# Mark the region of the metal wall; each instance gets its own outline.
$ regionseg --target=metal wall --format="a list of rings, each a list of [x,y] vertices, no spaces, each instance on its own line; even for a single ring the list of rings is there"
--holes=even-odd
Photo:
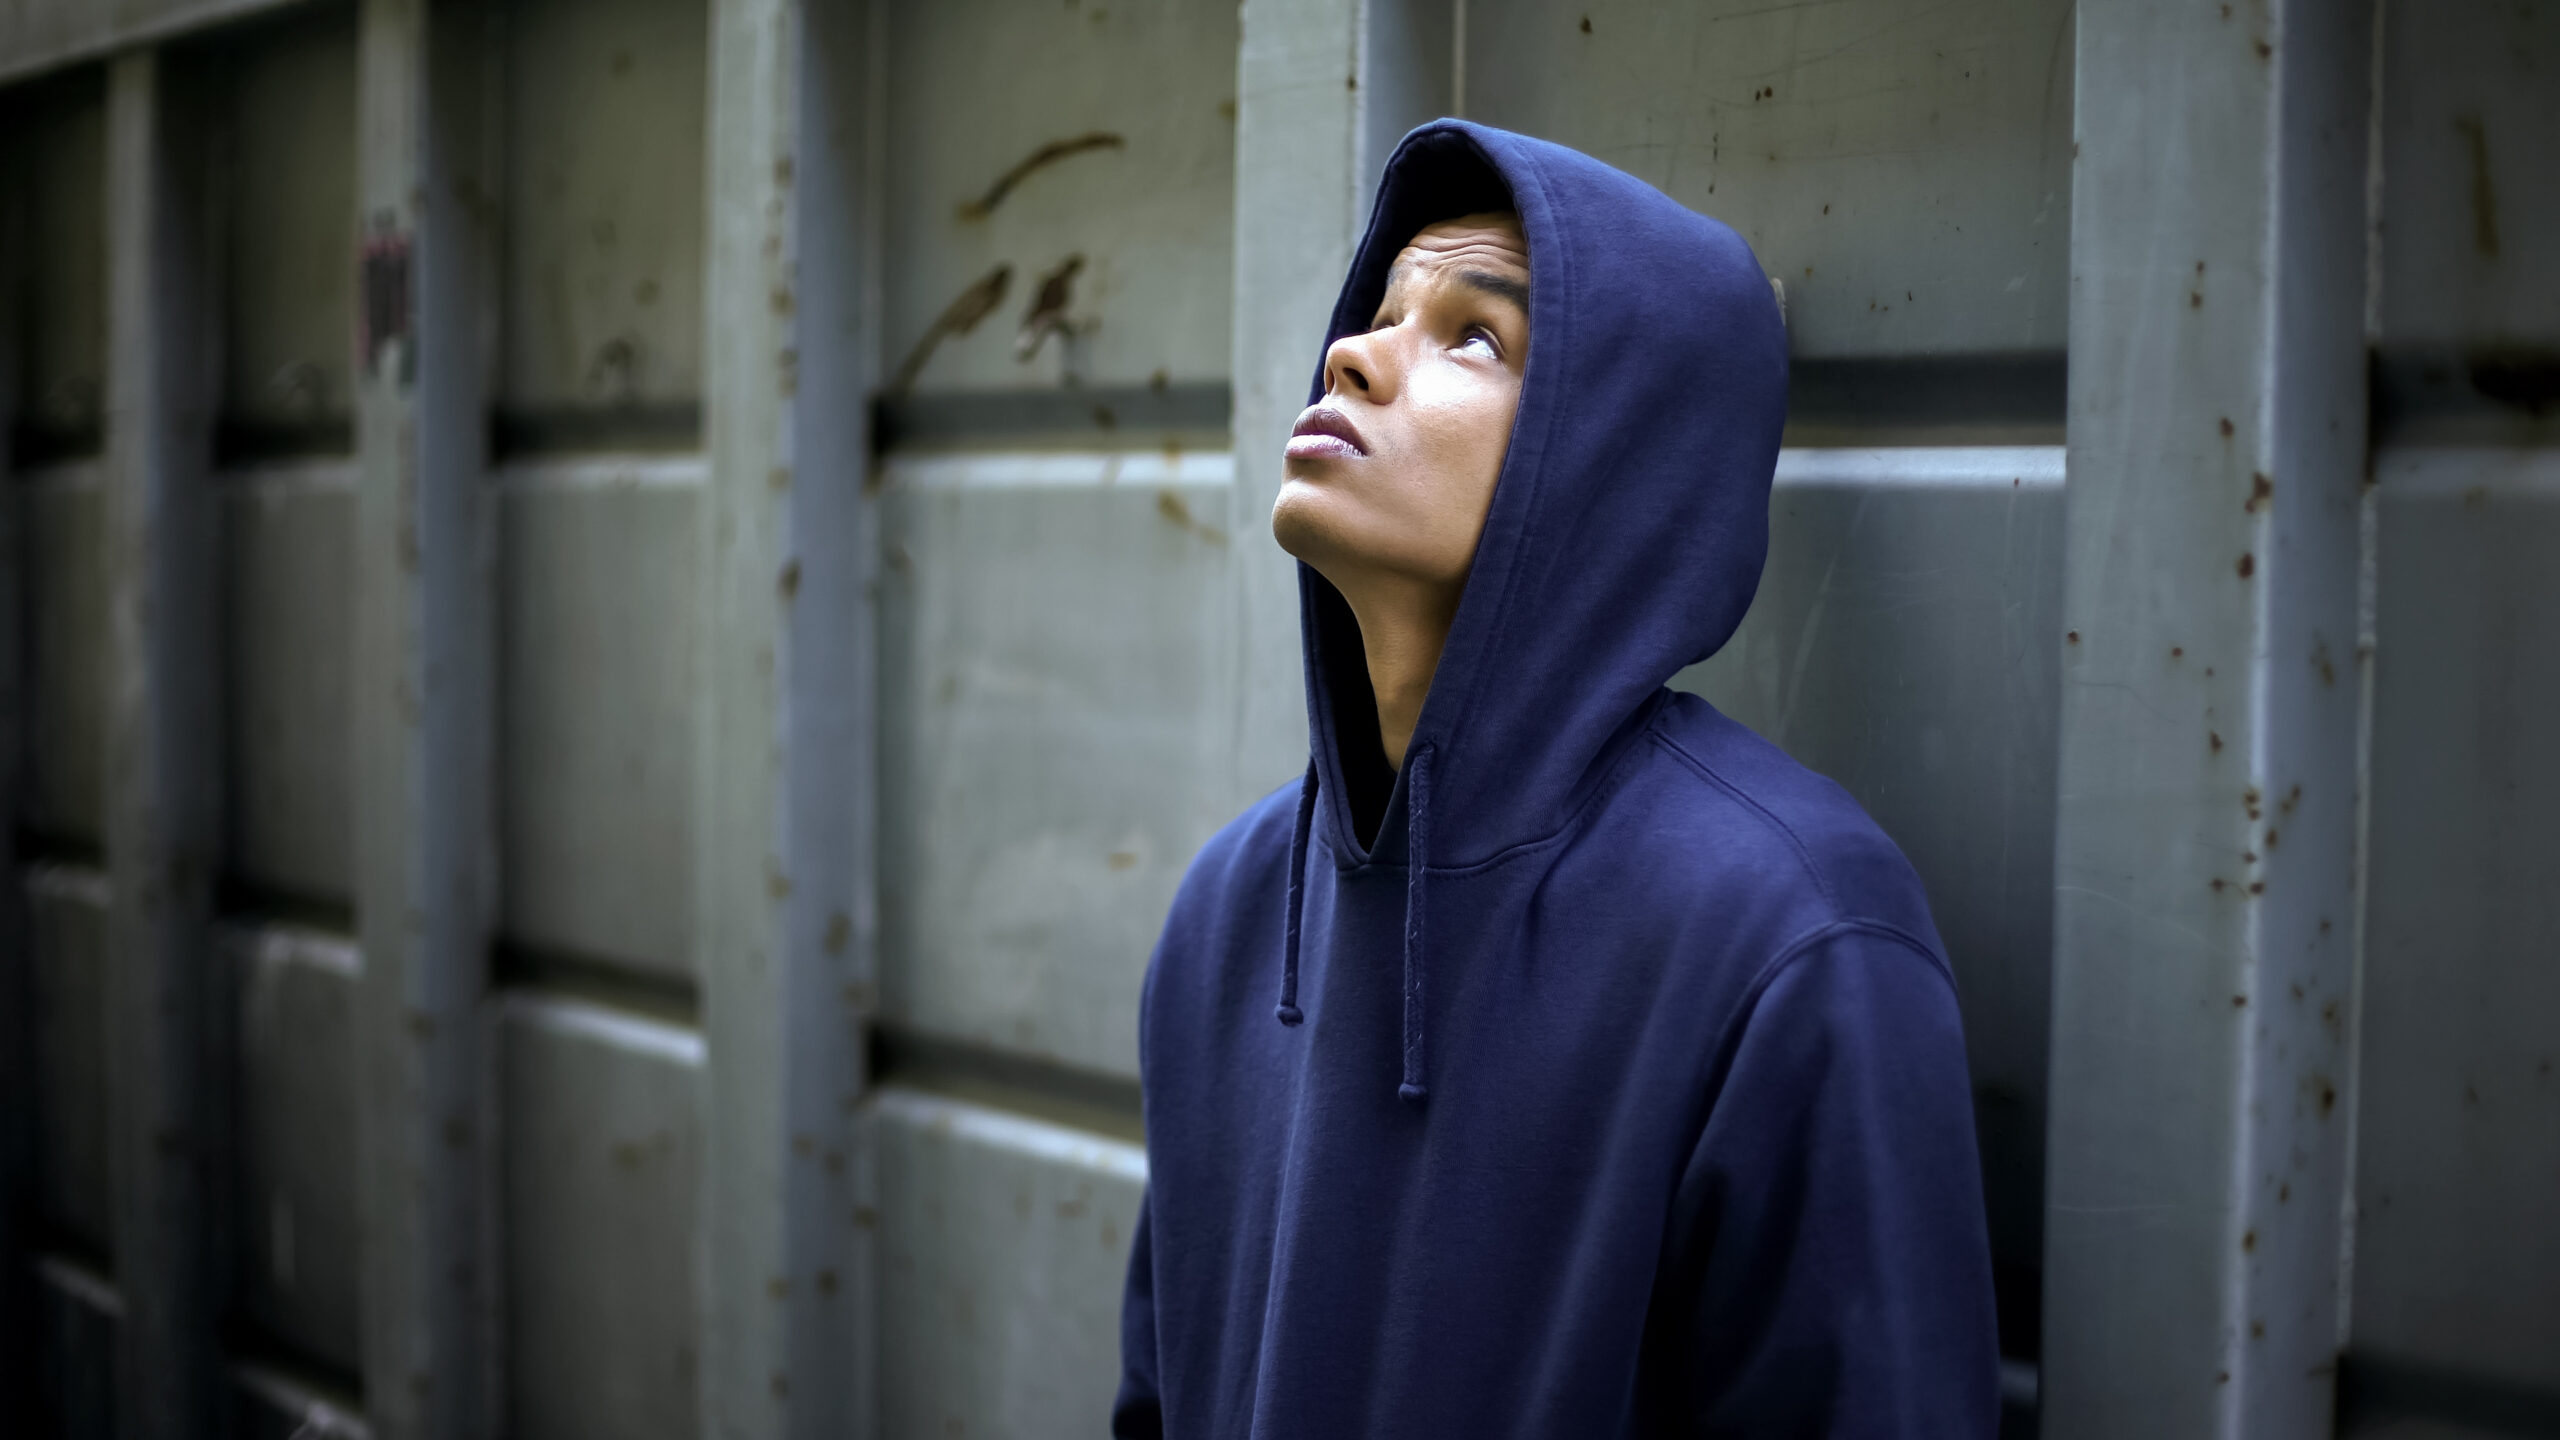
[[[1736,225],[1785,289],[1796,378],[1762,593],[1732,646],[1680,680],[1852,790],[1920,868],[1957,969],[1976,1089],[2013,1427],[2058,1433],[2441,1434],[2560,1431],[2560,1098],[2552,708],[2560,419],[2560,19],[2514,5],[2310,10],[2023,0],[1785,6],[1313,0],[835,7],[794,0],[334,0],[300,5],[26,2],[0,11],[0,408],[6,427],[7,1023],[6,1382],[34,1434],[173,1433],[228,1412],[248,1435],[1092,1434],[1116,1382],[1117,1288],[1145,1170],[1133,1027],[1146,954],[1190,854],[1303,746],[1293,601],[1263,522],[1319,331],[1386,149],[1409,123],[1450,111],[1573,143]],[[2363,298],[2372,448],[2341,488],[2324,482],[2302,387],[2337,368],[2290,283]],[[2158,534],[2249,549],[2232,591],[2105,566]],[[2221,876],[2277,830],[2326,876],[2227,914]],[[2125,791],[2107,761],[2171,745],[2197,780]],[[2233,368],[2181,391],[2138,368],[2166,342]],[[2274,776],[2316,772],[2343,735],[2345,784],[2299,812]],[[156,855],[201,867],[201,890],[139,900]],[[2165,172],[2187,186],[2131,223],[2114,206]],[[2181,123],[2193,82],[2223,129]]]

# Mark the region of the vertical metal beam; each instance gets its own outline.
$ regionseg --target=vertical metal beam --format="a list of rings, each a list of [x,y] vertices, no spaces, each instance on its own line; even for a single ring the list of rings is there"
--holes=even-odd
[[[365,966],[357,988],[365,1403],[381,1440],[448,1440],[497,1432],[496,1268],[490,1193],[495,1148],[487,1092],[487,955],[494,905],[492,516],[485,495],[485,336],[491,286],[484,113],[489,102],[484,20],[478,5],[431,0],[365,0],[360,18],[358,190],[365,229],[345,282],[359,285],[356,653],[353,657],[358,925]]]
[[[8,451],[20,385],[22,259],[28,227],[23,182],[15,171],[19,147],[0,141],[0,1095],[33,1096],[35,1079],[32,965],[17,844],[31,697],[23,670],[26,572],[22,555],[20,500]],[[0,1104],[0,1395],[23,1397],[35,1394],[33,1278],[36,1165],[35,1105]]]
[[[700,1229],[702,1433],[718,1438],[870,1434],[876,1424],[873,1249],[860,1104],[866,1082],[865,1027],[876,1006],[873,826],[876,755],[872,505],[866,496],[867,404],[877,349],[872,277],[877,21],[870,7],[817,0],[712,0],[705,412],[711,476],[703,504],[702,684],[695,815],[696,939],[707,1053]]]
[[[211,371],[186,120],[157,51],[121,55],[110,66],[108,97],[109,398],[105,497],[111,597],[107,865],[116,1282],[125,1303],[119,1350],[118,1428],[129,1437],[207,1434],[214,1425],[225,1138],[208,928],[216,866],[213,542],[206,376]]]
[[[2043,1389],[2046,1433],[2084,1437],[2329,1435],[2346,1140],[2357,790],[2357,520],[2366,434],[2362,347],[2368,14],[2360,3],[2093,0],[2078,11],[2067,521]]]
[[[1244,537],[1233,562],[1237,644],[1234,668],[1232,804],[1240,806],[1304,767],[1305,743],[1295,564],[1270,540],[1269,515],[1281,484],[1281,452],[1306,396],[1323,333],[1386,159],[1407,129],[1447,112],[1453,98],[1454,0],[1244,0],[1239,61],[1234,293],[1233,432],[1237,463],[1229,533]]]

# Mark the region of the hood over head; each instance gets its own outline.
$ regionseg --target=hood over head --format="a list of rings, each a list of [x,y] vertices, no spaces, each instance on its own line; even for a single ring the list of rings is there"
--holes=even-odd
[[[1719,650],[1747,612],[1766,557],[1768,500],[1787,398],[1786,335],[1769,283],[1747,245],[1725,225],[1686,209],[1646,183],[1565,147],[1463,121],[1437,120],[1409,133],[1387,164],[1368,227],[1332,315],[1324,343],[1368,329],[1395,258],[1419,228],[1466,213],[1509,208],[1518,214],[1531,268],[1528,358],[1512,434],[1469,577],[1399,775],[1387,776],[1358,626],[1341,594],[1310,566],[1298,566],[1311,750],[1293,847],[1282,1020],[1294,1024],[1296,951],[1307,836],[1317,822],[1344,863],[1404,862],[1408,879],[1405,1094],[1420,1099],[1424,870],[1464,867],[1557,832],[1589,794],[1673,674]],[[1363,845],[1354,820],[1353,795],[1392,784],[1373,843]],[[1321,350],[1311,398],[1325,393]]]

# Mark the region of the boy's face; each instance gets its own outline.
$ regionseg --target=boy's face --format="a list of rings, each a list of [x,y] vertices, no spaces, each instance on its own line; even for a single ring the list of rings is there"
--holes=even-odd
[[[1487,212],[1436,223],[1419,231],[1396,259],[1371,331],[1338,339],[1326,354],[1326,397],[1301,415],[1289,444],[1272,526],[1281,546],[1348,591],[1365,579],[1400,580],[1455,592],[1466,579],[1506,453],[1527,356],[1529,265],[1516,215]]]

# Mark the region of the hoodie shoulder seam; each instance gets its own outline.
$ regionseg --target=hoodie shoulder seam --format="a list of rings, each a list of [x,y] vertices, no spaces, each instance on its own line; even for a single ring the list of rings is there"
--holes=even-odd
[[[1835,916],[1846,921],[1848,917],[1832,887],[1801,838],[1783,819],[1731,781],[1657,725],[1650,730],[1654,741],[1708,782],[1759,816],[1783,837],[1797,856],[1801,866]]]
[[[1901,927],[1882,920],[1854,916],[1827,922],[1802,933],[1779,949],[1749,992],[1753,1003],[1778,974],[1826,942],[1843,934],[1862,933],[1893,941],[1920,957],[1952,990],[1957,985],[1946,960],[1930,945]]]
[[[1770,988],[1799,962],[1829,940],[1850,933],[1874,934],[1916,954],[1953,994],[1958,988],[1946,961],[1932,949],[1898,926],[1866,918],[1846,918],[1823,923],[1802,933],[1779,948],[1751,980],[1722,1027],[1712,1053],[1716,1058],[1709,1095],[1721,1092],[1743,1035]]]

